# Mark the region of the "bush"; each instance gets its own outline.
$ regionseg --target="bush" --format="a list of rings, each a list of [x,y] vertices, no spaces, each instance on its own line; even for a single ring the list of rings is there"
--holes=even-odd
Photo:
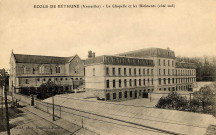
[[[160,98],[156,106],[158,108],[169,109],[184,110],[188,110],[189,106],[188,107],[189,103],[186,97],[184,97],[180,95],[176,92],[171,92],[173,93],[169,93],[168,96],[164,97],[164,96]]]

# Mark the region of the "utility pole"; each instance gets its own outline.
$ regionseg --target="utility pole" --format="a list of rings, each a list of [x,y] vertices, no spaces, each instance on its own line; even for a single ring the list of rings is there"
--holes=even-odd
[[[8,135],[10,135],[10,131],[9,122],[9,118],[8,109],[7,96],[6,82],[5,68],[4,70],[3,68],[4,80],[4,86],[5,100],[6,113],[6,117],[7,131]]]
[[[53,121],[55,121],[55,115],[54,115],[54,90],[56,89],[54,87],[52,87]],[[52,85],[53,86],[53,85]]]
[[[1,108],[2,112],[1,110],[2,116],[2,124],[4,119],[3,114],[3,109],[4,111],[3,106],[3,99],[4,93],[3,95],[4,91],[3,92],[4,87],[3,89],[4,85],[3,87],[4,83],[3,84],[4,79],[3,70],[0,70],[0,81],[2,89],[2,91],[1,95],[2,93],[1,97],[2,95],[1,100]]]

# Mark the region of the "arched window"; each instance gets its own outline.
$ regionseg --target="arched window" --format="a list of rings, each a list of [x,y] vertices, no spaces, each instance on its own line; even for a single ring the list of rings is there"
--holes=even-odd
[[[56,73],[60,73],[60,66],[56,66]]]
[[[23,66],[23,74],[26,74],[26,68],[27,67]]]
[[[39,66],[39,73],[44,73],[44,65],[40,65],[42,66]]]

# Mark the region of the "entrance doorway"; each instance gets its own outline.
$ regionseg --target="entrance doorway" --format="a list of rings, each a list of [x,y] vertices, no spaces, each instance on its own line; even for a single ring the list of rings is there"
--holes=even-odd
[[[135,92],[135,97],[133,98],[137,98],[137,89]]]
[[[148,98],[148,93],[147,92],[143,92],[143,96],[141,97],[145,98]]]

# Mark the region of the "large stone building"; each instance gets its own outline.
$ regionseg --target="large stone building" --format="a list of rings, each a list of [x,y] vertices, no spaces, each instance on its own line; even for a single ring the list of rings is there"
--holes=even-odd
[[[169,49],[149,48],[150,49],[145,49],[123,53],[112,56],[107,56],[107,55],[95,57],[95,54],[91,55],[91,51],[88,59],[86,60],[85,65],[86,74],[85,75],[86,86],[86,90],[93,91],[100,99],[109,100],[122,100],[134,98],[144,97],[148,97],[148,93],[154,92],[165,93],[172,91],[187,90],[193,90],[193,84],[196,80],[196,68],[194,64],[190,63],[180,63],[175,61],[175,53]]]
[[[37,89],[37,88],[41,86],[42,83],[46,83],[48,80],[53,82],[58,85],[60,90],[63,91],[71,91],[75,88],[79,87],[83,83],[84,77],[84,64],[83,60],[80,59],[78,55],[77,55],[70,57],[61,57],[47,56],[31,55],[15,54],[12,52],[10,60],[10,72],[9,87],[11,91],[16,92],[20,91],[23,88],[29,88],[33,87]]]

